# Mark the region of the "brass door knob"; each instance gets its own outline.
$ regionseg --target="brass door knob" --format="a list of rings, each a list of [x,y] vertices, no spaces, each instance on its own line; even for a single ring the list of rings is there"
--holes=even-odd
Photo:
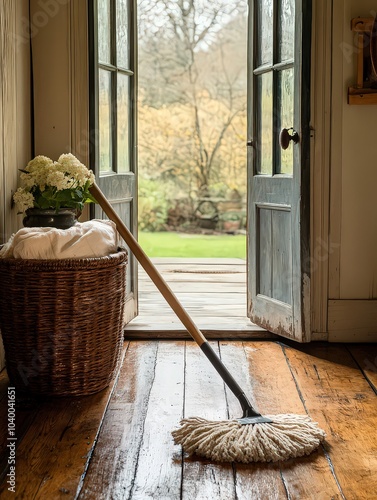
[[[299,141],[299,136],[297,132],[292,128],[287,129],[283,128],[280,133],[279,138],[279,142],[280,146],[284,151],[288,148],[290,141],[293,141],[296,145]],[[293,131],[291,135],[289,131]]]

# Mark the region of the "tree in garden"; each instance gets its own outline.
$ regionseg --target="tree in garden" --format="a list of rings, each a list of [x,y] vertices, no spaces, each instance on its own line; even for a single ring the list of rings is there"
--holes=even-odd
[[[142,172],[155,179],[159,178],[165,182],[175,180],[177,189],[199,196],[209,196],[216,184],[230,182],[233,187],[245,187],[245,149],[246,63],[246,1],[215,0],[211,1],[195,0],[156,0],[139,2],[140,20],[139,76],[140,88],[140,155]]]

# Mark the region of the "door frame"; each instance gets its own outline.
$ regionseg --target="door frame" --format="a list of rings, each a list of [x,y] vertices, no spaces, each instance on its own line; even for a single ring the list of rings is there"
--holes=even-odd
[[[138,193],[138,183],[137,164],[138,160],[137,151],[137,116],[138,86],[137,76],[138,56],[137,48],[139,43],[133,43],[137,35],[137,0],[129,0],[130,6],[129,17],[130,25],[130,66],[133,70],[133,90],[130,94],[130,112],[132,116],[129,133],[130,149],[130,163],[134,166],[134,170],[119,174],[124,177],[133,172],[133,189],[132,198],[117,191],[116,200],[111,200],[113,205],[117,203],[130,201],[130,222],[134,237],[138,239],[138,217],[137,213]],[[88,126],[89,134],[89,153],[90,163],[97,178],[101,175],[97,169],[97,147],[98,135],[96,131],[96,125],[98,121],[98,104],[97,100],[98,90],[98,68],[97,51],[98,45],[97,34],[94,28],[97,16],[97,0],[90,0],[87,6],[86,14],[88,21],[88,57],[89,61],[88,78],[89,106],[88,110],[89,120]],[[135,257],[129,252],[128,259],[128,267],[130,271],[127,277],[131,281],[130,285],[131,293],[127,295],[124,319],[125,325],[138,315],[138,263]],[[105,185],[111,184],[114,177],[106,174],[102,177]],[[90,218],[95,218],[96,205],[92,205],[90,211]],[[112,33],[112,43],[115,43],[116,34]],[[132,208],[136,206],[136,211]]]
[[[326,340],[328,336],[328,303],[329,265],[339,257],[339,249],[330,247],[329,230],[330,195],[331,117],[331,109],[335,97],[331,97],[331,73],[332,63],[331,56],[333,3],[326,0],[316,0],[312,5],[312,22],[311,95],[310,184],[311,188],[310,197],[310,231],[311,293],[311,340]],[[83,91],[87,89],[85,80],[82,76],[88,68],[87,57],[82,57],[83,51],[76,51],[76,56],[72,58],[72,64],[75,69],[72,73],[72,78],[81,73],[72,84],[74,94],[73,98],[77,105],[72,122],[72,149],[78,151],[83,141],[82,130],[89,130],[89,125],[85,126],[89,110],[85,111],[85,104],[82,100]],[[72,18],[73,28],[71,37],[74,44],[83,45],[88,38],[88,27],[83,31],[82,13],[87,10],[87,0],[83,0],[80,5],[72,9]],[[252,94],[253,79],[248,76],[248,100]],[[252,54],[253,48],[252,37],[248,37],[248,43]],[[137,131],[137,117],[134,116],[133,130]],[[137,216],[133,213],[133,224],[137,228]],[[137,176],[135,182],[135,190],[137,193]],[[134,152],[137,161],[137,147]],[[138,266],[134,258],[133,266]],[[246,272],[250,272],[248,262]],[[89,52],[92,47],[89,42]],[[136,59],[138,52],[134,52]]]
[[[331,95],[332,73],[333,3],[326,0],[316,0],[313,4],[312,19],[312,39],[311,118],[310,122],[311,128],[311,218],[310,222],[311,242],[311,309],[312,327],[311,340],[328,340],[328,305],[330,272],[329,267],[332,258],[338,254],[339,246],[330,243],[330,200],[331,148],[334,138],[331,130],[332,110],[334,96]],[[342,95],[336,98],[342,100]],[[334,213],[332,208],[332,220]]]
[[[295,87],[300,93],[300,103],[294,110],[294,125],[299,134],[300,140],[293,150],[293,177],[272,174],[270,183],[285,185],[291,190],[291,196],[283,196],[280,201],[281,210],[288,210],[292,223],[291,242],[292,250],[298,250],[292,252],[292,270],[288,280],[291,284],[292,296],[291,307],[277,300],[259,295],[257,291],[258,269],[258,250],[255,241],[251,241],[251,237],[257,235],[257,207],[255,203],[268,209],[276,203],[275,198],[267,199],[265,194],[254,199],[252,189],[268,190],[262,175],[255,176],[256,154],[254,141],[255,137],[257,114],[253,111],[257,109],[257,96],[254,88],[256,52],[254,41],[257,30],[257,17],[255,13],[255,0],[249,0],[248,61],[248,129],[247,134],[248,156],[247,166],[248,170],[248,213],[249,217],[248,252],[248,315],[261,326],[274,331],[280,335],[304,342],[310,341],[311,330],[310,263],[310,180],[311,172],[310,139],[311,69],[312,57],[303,58],[303,53],[311,52],[312,14],[312,1],[295,0],[295,18],[301,17],[295,28],[295,52],[294,65],[301,69],[294,72]],[[304,43],[309,45],[306,51],[302,49]],[[253,309],[252,295],[255,300],[255,309]],[[276,83],[273,83],[274,92],[276,92]],[[264,67],[269,71],[270,67],[266,65]]]

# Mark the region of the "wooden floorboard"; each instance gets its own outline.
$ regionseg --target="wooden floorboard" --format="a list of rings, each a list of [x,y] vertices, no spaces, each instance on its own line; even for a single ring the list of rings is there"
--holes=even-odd
[[[370,345],[360,344],[358,345],[351,345],[348,349],[357,364],[363,372],[366,378],[370,384],[373,390],[377,393],[377,344]]]
[[[344,345],[334,346],[313,344],[307,347],[298,348],[288,347],[285,350],[288,361],[291,366],[307,410],[327,433],[327,443],[326,448],[341,490],[345,498],[368,499],[372,493],[377,491],[377,435],[376,431],[377,401],[376,395]],[[350,461],[352,465],[352,474],[350,474]]]
[[[237,349],[237,345],[228,343],[222,359],[230,366],[244,366],[239,375],[239,381],[243,386],[246,380],[248,386],[248,393],[254,406],[263,414],[272,415],[282,413],[290,413],[305,414],[306,410],[299,393],[281,345],[277,343],[250,342],[243,345],[244,355],[247,361],[242,363],[241,349]],[[335,481],[323,449],[321,449],[310,456],[285,462],[276,467],[275,465],[257,467],[258,477],[250,477],[249,467],[242,467],[243,491],[250,489],[253,493],[249,498],[257,500],[266,488],[266,482],[270,481],[270,476],[274,478],[275,486],[280,492],[278,498],[285,498],[282,491],[290,498],[311,498],[316,499],[341,498]],[[230,394],[229,399],[232,410],[231,416],[236,417],[239,411],[237,400]],[[280,478],[281,484],[277,487]]]
[[[132,487],[143,437],[144,423],[148,409],[148,404],[155,373],[155,369],[157,357],[158,342],[132,342],[128,350],[114,394],[109,406],[99,439],[87,472],[81,491],[80,498],[100,499],[107,498],[130,498]]]
[[[180,340],[168,341],[145,340],[129,342],[116,383],[99,394],[82,398],[66,398],[41,402],[28,410],[16,409],[18,447],[16,453],[16,495],[7,491],[5,462],[1,462],[0,498],[51,499],[206,500],[375,500],[377,488],[377,395],[374,363],[377,355],[377,345],[346,345],[318,343],[298,345],[288,341],[212,341],[212,345],[247,394],[253,405],[264,414],[291,413],[309,414],[327,433],[326,443],[310,456],[274,464],[219,464],[182,454],[180,447],[174,444],[171,433],[183,416],[197,416],[215,420],[240,416],[241,410],[237,399],[225,388],[222,380],[195,343]],[[0,415],[2,428],[6,429],[7,378],[3,372],[0,377]],[[0,453],[6,457],[6,440],[0,441]]]
[[[114,380],[108,388],[95,395],[83,397],[52,399],[45,401],[35,401],[32,408],[21,410],[16,407],[16,436],[17,440],[16,457],[16,498],[35,499],[75,498],[76,493],[93,451],[106,409],[116,380]],[[0,499],[6,499],[15,498],[15,494],[8,490],[7,475],[8,468],[1,471],[0,475],[3,479],[0,485]],[[30,421],[25,432],[20,425],[20,419]],[[2,428],[6,434],[6,422],[2,421]],[[8,450],[1,449],[2,454]],[[3,404],[7,402],[5,397]]]
[[[204,355],[193,342],[187,342],[186,347],[185,398],[184,407],[184,417],[197,416],[210,419],[219,420],[228,419],[228,412],[223,381],[218,376],[215,370],[207,361]],[[182,490],[182,499],[186,500],[204,498],[212,499],[220,498],[236,500],[233,468],[231,464],[216,464],[204,459],[191,459],[186,457],[183,465]],[[218,343],[212,343],[212,347],[218,352]]]
[[[137,466],[132,484],[131,498],[140,499],[171,498],[179,498],[182,466],[182,456],[180,448],[174,444],[171,438],[171,430],[182,417],[184,390],[184,342],[176,342],[171,344],[159,343],[156,362],[154,379],[150,394],[146,416],[143,429],[143,437],[139,452]]]

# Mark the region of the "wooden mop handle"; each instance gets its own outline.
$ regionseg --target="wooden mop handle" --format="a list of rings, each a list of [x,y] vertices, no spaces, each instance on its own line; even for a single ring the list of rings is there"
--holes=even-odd
[[[90,192],[106,214],[116,225],[118,231],[132,252],[163,296],[171,307],[175,313],[197,344],[201,347],[206,339],[185,310],[173,292],[158,271],[132,234],[121,219],[116,213],[98,186],[94,183],[90,188]]]
[[[98,186],[94,183],[90,189],[90,192],[106,214],[116,225],[118,231],[132,252],[166,300],[187,330],[231,390],[238,399],[243,410],[243,417],[262,417],[251,405],[241,388],[214,351],[209,343],[180,303],[175,295],[160,274],[134,237],[114,210]]]

